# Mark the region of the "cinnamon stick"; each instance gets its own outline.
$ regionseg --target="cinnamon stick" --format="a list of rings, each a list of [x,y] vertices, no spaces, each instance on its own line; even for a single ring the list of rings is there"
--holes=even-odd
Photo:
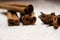
[[[0,8],[6,9],[9,10],[14,10],[18,12],[30,13],[32,13],[33,9],[32,10],[29,8],[23,7],[13,6],[9,5],[5,4],[7,5],[3,4],[0,4]]]
[[[25,25],[34,25],[36,21],[36,18],[33,13],[31,15],[27,14],[23,16],[20,18],[24,26]]]
[[[21,2],[0,2],[0,4],[6,4],[15,6],[26,7],[33,7],[32,4],[25,3]]]
[[[13,10],[9,10],[9,12],[11,12],[13,17],[14,23],[14,25],[18,26],[20,23],[20,21],[18,17],[16,12]]]
[[[32,10],[33,12],[34,9],[32,4],[23,3],[19,2],[5,2],[3,3],[4,2],[0,3],[1,4],[5,4],[6,6],[6,4],[14,6],[22,7],[26,7],[27,8],[31,11]]]
[[[20,23],[19,19],[15,11],[13,11],[9,10],[7,13],[8,21],[8,25],[11,26],[18,26]]]
[[[20,21],[17,15],[15,14],[13,14],[14,21],[14,25],[18,26],[20,23]]]
[[[9,26],[13,26],[14,24],[14,20],[11,12],[7,12],[8,24]]]
[[[53,21],[54,29],[57,29],[59,25],[58,24],[58,20],[57,16],[53,16]]]

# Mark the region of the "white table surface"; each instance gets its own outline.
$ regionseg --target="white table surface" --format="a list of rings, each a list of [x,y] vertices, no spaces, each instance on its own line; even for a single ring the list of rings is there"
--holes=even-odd
[[[57,16],[59,13],[60,15],[60,4],[58,2],[44,1],[25,1],[26,3],[30,3],[34,5],[34,11],[37,18],[37,20],[35,24],[35,25],[22,26],[24,25],[20,24],[20,26],[15,26],[11,27],[13,26],[9,27],[8,25],[7,18],[7,16],[3,15],[1,12],[6,11],[1,9],[0,8],[0,40],[60,40],[60,28],[59,28],[56,30],[54,30],[53,26],[49,27],[47,26],[49,25],[43,25],[41,21],[38,17],[40,14],[40,12],[43,12],[48,14],[52,12],[55,12]],[[23,0],[22,2],[24,2]]]

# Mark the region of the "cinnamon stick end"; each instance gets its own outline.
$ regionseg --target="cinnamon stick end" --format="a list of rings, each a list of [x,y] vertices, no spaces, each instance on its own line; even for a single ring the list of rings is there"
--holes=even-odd
[[[13,26],[14,24],[14,20],[10,19],[8,19],[8,26]]]
[[[54,27],[54,29],[58,29],[60,27]]]

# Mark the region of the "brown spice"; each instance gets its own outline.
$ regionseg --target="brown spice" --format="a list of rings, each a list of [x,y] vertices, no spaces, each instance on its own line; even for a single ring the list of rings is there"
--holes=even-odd
[[[21,18],[20,18],[23,24],[26,25],[34,25],[36,21],[36,16],[35,18],[34,13],[30,14],[32,15],[28,14],[21,16]]]
[[[9,10],[7,14],[8,19],[8,23],[10,26],[14,26],[14,25],[18,26],[20,23],[19,19],[15,11],[13,11]]]
[[[19,3],[20,4],[16,3],[12,2],[14,3],[0,3],[0,8],[6,9],[9,10],[14,10],[18,12],[30,13],[32,13],[34,9],[32,5],[31,4],[27,4]]]
[[[51,26],[54,26],[54,29],[57,29],[58,28],[60,24],[59,19],[60,21],[60,16],[59,15],[57,16],[56,17],[55,13],[48,14],[44,14],[42,11],[41,14],[39,17],[44,24],[47,24]]]

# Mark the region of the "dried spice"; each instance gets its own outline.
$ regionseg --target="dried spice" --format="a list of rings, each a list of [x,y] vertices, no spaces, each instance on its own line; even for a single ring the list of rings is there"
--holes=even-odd
[[[20,19],[24,26],[25,25],[34,25],[36,21],[36,16],[35,18],[34,12],[30,14],[28,14],[22,15]]]
[[[16,2],[5,2],[3,3],[4,2],[0,3],[0,8],[6,9],[9,10],[13,10],[19,12],[30,13],[32,13],[34,9],[32,5],[33,4],[28,4],[22,3],[18,2],[20,3]]]
[[[50,26],[54,26],[54,30],[55,29],[59,28],[60,24],[60,20],[59,22],[60,18],[60,16],[58,14],[56,17],[55,13],[48,14],[44,14],[42,11],[41,14],[39,17],[43,23],[49,25]]]
[[[0,3],[0,8],[5,9],[9,10],[8,11],[7,14],[8,20],[8,24],[13,26],[14,25],[19,25],[19,22],[21,22],[25,25],[31,25],[35,24],[36,20],[36,18],[34,14],[36,14],[32,11],[34,11],[34,9],[32,5],[33,4],[27,4],[19,2],[5,2],[3,3],[4,2]],[[21,18],[19,19],[16,12],[20,12],[21,16]]]
[[[13,25],[18,26],[20,23],[20,21],[15,11],[8,10],[10,11],[7,12],[8,24],[10,26],[15,26]]]

